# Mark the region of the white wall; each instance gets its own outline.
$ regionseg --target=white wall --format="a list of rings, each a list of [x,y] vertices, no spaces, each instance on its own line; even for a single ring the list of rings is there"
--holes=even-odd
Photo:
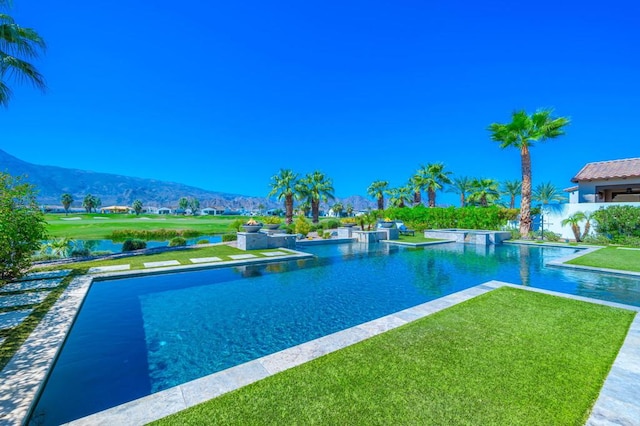
[[[628,205],[640,207],[640,203],[629,203],[618,202],[614,203],[590,203],[568,204],[561,204],[550,206],[546,206],[544,212],[544,229],[559,234],[564,238],[573,240],[574,236],[569,225],[562,227],[561,222],[568,217],[579,211],[584,213],[596,211],[600,208],[606,208],[612,206]],[[584,220],[580,225],[581,231],[584,231]],[[591,230],[593,234],[595,225],[592,222]]]

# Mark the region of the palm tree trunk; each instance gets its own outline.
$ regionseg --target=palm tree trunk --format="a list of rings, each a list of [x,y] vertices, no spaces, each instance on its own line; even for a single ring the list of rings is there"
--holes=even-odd
[[[421,204],[421,190],[420,192],[419,190],[414,192],[414,199],[413,201],[414,205],[418,205]]]
[[[434,189],[430,188],[428,190],[428,206],[431,207],[435,207],[436,203],[436,194]]]
[[[381,194],[380,194],[377,201],[378,203],[378,210],[384,210],[384,196]]]
[[[574,224],[571,225],[572,230],[575,237],[576,242],[580,242],[581,241],[580,234],[580,229],[578,225],[574,223]]]
[[[466,198],[464,193],[461,193],[460,196],[460,207],[464,207],[465,206]]]
[[[285,200],[285,215],[286,223],[290,225],[293,221],[293,196],[291,195],[286,195]]]
[[[531,164],[530,155],[527,144],[523,143],[521,150],[522,183],[521,195],[520,222],[520,233],[522,238],[528,239],[530,233],[532,220],[531,217],[531,192],[532,188],[531,183]]]
[[[312,222],[314,223],[318,223],[319,221],[319,200],[312,199],[311,201],[312,215]]]
[[[515,208],[515,196],[513,195],[511,195],[510,200],[510,207],[508,208],[513,209]]]
[[[583,240],[589,235],[590,229],[590,221],[588,218],[585,225],[585,227],[584,231],[581,237],[582,241]]]

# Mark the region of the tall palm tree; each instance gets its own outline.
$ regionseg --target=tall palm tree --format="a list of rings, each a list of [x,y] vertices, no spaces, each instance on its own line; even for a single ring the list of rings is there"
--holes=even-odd
[[[521,192],[522,184],[522,180],[507,180],[503,182],[502,188],[502,192],[504,195],[508,195],[510,199],[509,206],[510,210],[515,208],[515,199]]]
[[[469,197],[469,202],[475,204],[485,207],[491,204],[494,204],[496,200],[498,200],[500,196],[499,187],[499,183],[493,179],[474,179],[472,182],[472,192]]]
[[[327,202],[330,199],[335,199],[333,194],[334,190],[332,180],[328,178],[320,171],[315,171],[312,173],[307,175],[298,182],[296,189],[301,198],[307,198],[311,206],[312,218],[313,223],[319,223],[319,207],[321,201]]]
[[[349,204],[346,207],[345,211],[347,215],[349,217],[353,215],[354,209],[353,205]]]
[[[273,196],[277,196],[278,201],[284,200],[285,210],[285,217],[287,225],[293,223],[293,203],[296,192],[295,187],[299,176],[290,169],[281,169],[279,174],[272,176],[270,186],[271,186],[271,190],[268,195],[269,197]]]
[[[84,207],[87,213],[91,213],[93,209],[98,207],[97,204],[97,198],[91,194],[87,194],[84,199],[82,205],[83,209]]]
[[[384,195],[389,186],[388,181],[375,181],[368,187],[367,191],[368,195],[373,198],[377,199],[377,206],[378,210],[384,210]]]
[[[71,194],[67,193],[63,193],[61,197],[61,202],[65,211],[65,215],[68,215],[68,212],[70,207],[74,200]]]
[[[453,179],[450,187],[447,192],[451,192],[456,193],[460,195],[460,207],[464,207],[466,204],[466,198],[467,194],[471,193],[473,189],[472,182],[473,184],[473,179],[464,175],[463,177],[455,178]]]
[[[595,217],[595,212],[591,211],[593,212],[585,212],[583,213],[585,221],[586,221],[584,230],[582,234],[581,239],[583,240],[589,235],[591,226],[591,220],[596,218]]]
[[[544,109],[529,115],[523,110],[512,113],[512,121],[508,123],[491,123],[488,129],[491,133],[492,140],[499,142],[502,149],[512,147],[520,150],[522,174],[521,206],[520,213],[520,233],[523,238],[529,238],[531,226],[531,162],[529,148],[533,146],[536,141],[543,141],[564,135],[563,128],[569,124],[570,120],[565,117],[551,117],[552,110]]]
[[[445,184],[450,184],[451,180],[449,176],[452,173],[449,171],[445,171],[445,165],[442,163],[430,163],[422,168],[423,183],[427,190],[428,200],[428,207],[436,207],[436,191],[442,189]]]
[[[567,200],[566,199],[551,182],[542,183],[537,185],[533,191],[531,198],[532,200],[544,205],[549,204],[555,201],[559,202]]]
[[[389,197],[389,204],[394,207],[398,207],[401,208],[406,207],[406,204],[411,203],[413,196],[413,188],[409,183],[408,185],[396,188],[391,188],[385,191]]]
[[[46,50],[46,44],[36,31],[30,28],[24,28],[15,23],[12,17],[0,12],[0,105],[8,107],[12,92],[8,85],[8,79],[31,82],[34,86],[42,90],[46,88],[44,78],[32,64],[26,61],[38,58],[40,52]],[[10,5],[8,0],[0,0],[0,6]]]

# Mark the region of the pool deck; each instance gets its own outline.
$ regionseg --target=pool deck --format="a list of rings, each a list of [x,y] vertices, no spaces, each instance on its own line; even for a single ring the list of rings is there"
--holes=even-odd
[[[506,286],[640,312],[640,307],[631,306],[495,281],[489,282],[323,337],[281,351],[91,415],[71,422],[72,425],[128,424],[133,425],[148,423],[319,357],[465,301],[500,287]],[[0,374],[0,425],[25,425],[30,410],[59,351],[78,311],[94,279],[102,280],[127,276],[148,275],[149,271],[116,271],[109,273],[76,277]],[[640,315],[637,315],[607,378],[587,422],[589,426],[637,424],[640,415]],[[224,267],[263,263],[265,259],[217,263],[208,267]],[[185,271],[204,268],[198,264],[190,267],[154,268],[153,273]],[[291,251],[291,255],[272,259],[280,261],[311,256],[305,253]]]

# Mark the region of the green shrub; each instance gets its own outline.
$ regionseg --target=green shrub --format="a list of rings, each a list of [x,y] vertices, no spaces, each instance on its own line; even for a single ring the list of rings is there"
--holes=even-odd
[[[410,208],[390,208],[386,210],[384,215],[404,222],[413,229],[420,231],[427,229],[458,228],[463,229],[475,229],[498,230],[505,226],[509,220],[513,220],[517,215],[518,211],[514,209],[507,209],[495,206],[485,207],[474,207],[474,206],[459,208],[454,207],[442,208],[428,208],[422,205],[420,205]]]
[[[201,239],[196,242],[197,245],[205,244],[209,244],[210,242],[209,240],[205,239]]]
[[[596,232],[609,238],[615,243],[620,243],[629,237],[640,238],[640,207],[624,205],[622,206],[610,206],[604,209],[602,208],[594,212],[593,216],[596,222],[595,227]]]
[[[267,216],[263,218],[262,222],[266,224],[280,224],[282,223],[282,219],[280,217],[271,215],[272,216]]]
[[[226,242],[235,241],[237,240],[237,234],[233,233],[234,234],[223,234],[222,237],[222,242]]]
[[[136,250],[145,249],[146,247],[146,242],[142,240],[138,239],[128,239],[123,242],[122,252],[127,252]]]
[[[289,224],[284,227],[284,231],[288,234],[294,234],[295,232],[295,224],[291,223],[293,224]]]
[[[192,230],[157,229],[153,230],[124,229],[126,230],[114,230],[109,238],[115,241],[123,241],[127,239],[137,239],[149,241],[151,240],[160,241],[165,241],[174,237],[180,237],[191,238],[200,236],[202,233],[198,231]]]
[[[236,232],[239,232],[241,228],[241,227],[244,223],[243,220],[239,219],[235,219],[228,227]]]
[[[331,237],[331,233],[327,231],[326,231],[322,233],[322,238],[325,239],[330,239]]]
[[[173,237],[169,242],[168,246],[171,247],[178,247],[185,246],[187,245],[187,241],[185,238],[181,237]]]
[[[611,240],[604,235],[598,234],[594,234],[596,235],[590,235],[586,236],[583,240],[584,243],[589,244],[605,246],[611,244]]]
[[[326,221],[326,229],[337,229],[341,224],[340,220],[334,219],[329,219],[331,220]]]
[[[70,257],[87,257],[92,255],[92,253],[90,249],[86,248],[78,248],[73,250],[72,250],[70,254]]]

